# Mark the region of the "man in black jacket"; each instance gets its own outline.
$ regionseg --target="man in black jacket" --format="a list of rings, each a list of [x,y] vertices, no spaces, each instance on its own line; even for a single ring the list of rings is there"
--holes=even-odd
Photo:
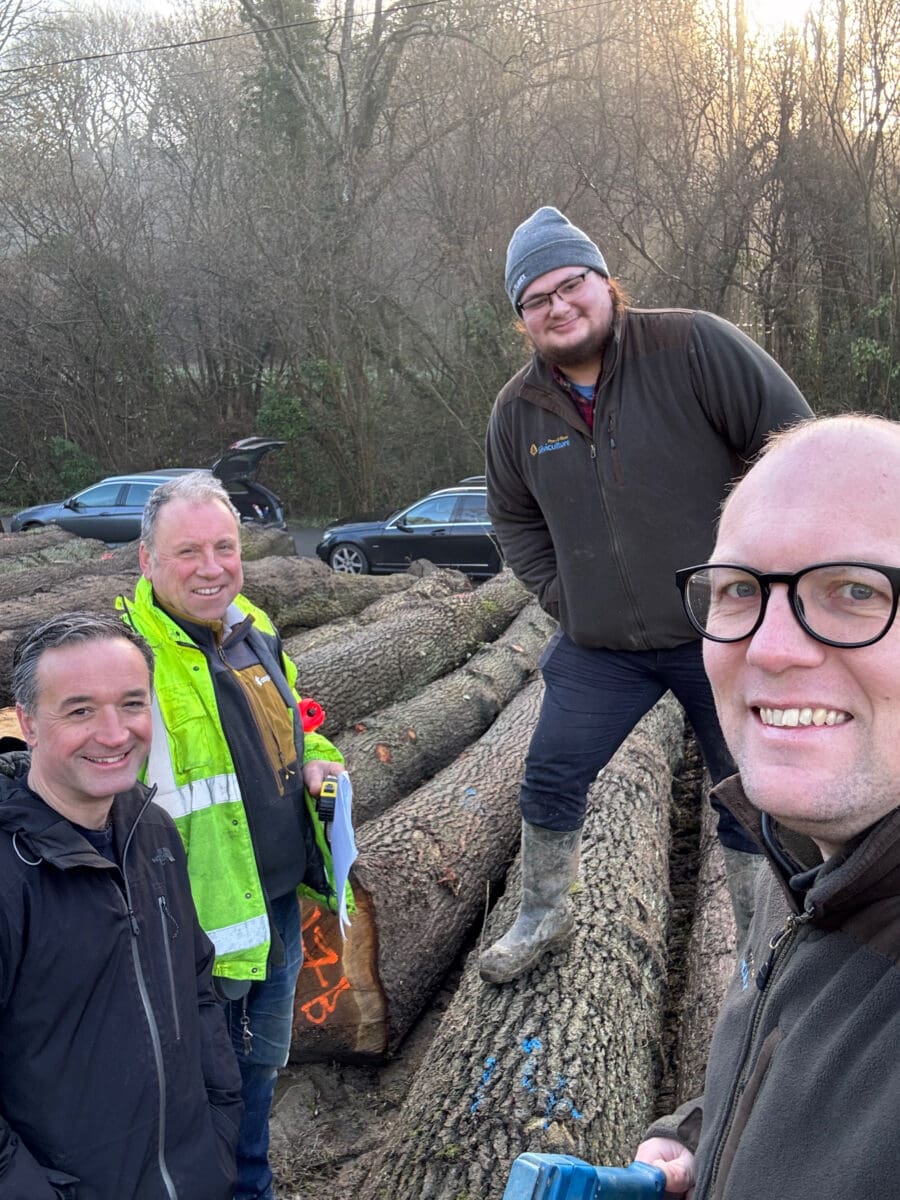
[[[719,507],[731,480],[742,473],[769,431],[812,415],[794,384],[763,350],[731,324],[709,313],[672,309],[647,311],[629,307],[595,243],[554,208],[542,207],[516,229],[508,247],[505,288],[534,348],[533,360],[500,391],[487,435],[488,508],[507,563],[561,625],[541,659],[546,691],[521,787],[523,892],[517,922],[481,959],[481,974],[490,982],[507,982],[532,966],[546,950],[565,943],[573,926],[565,895],[576,875],[587,788],[637,722],[669,688],[686,709],[714,783],[734,771],[716,719],[696,633],[683,615],[673,580],[674,569],[709,556]],[[746,927],[757,849],[731,815],[721,811],[718,825],[740,934]]]
[[[50,619],[27,634],[14,652],[14,686],[19,722],[32,755],[7,757],[0,774],[0,1197],[16,1200],[230,1200],[236,1175],[234,1155],[241,1110],[240,1077],[222,1013],[210,983],[214,948],[197,923],[180,838],[173,823],[135,779],[149,747],[152,655],[144,642],[113,616],[72,613]]]

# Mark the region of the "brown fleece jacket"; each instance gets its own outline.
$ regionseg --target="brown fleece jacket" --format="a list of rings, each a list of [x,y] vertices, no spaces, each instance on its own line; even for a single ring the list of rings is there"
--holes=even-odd
[[[538,356],[502,389],[494,407],[487,435],[488,510],[508,564],[577,645],[618,650],[666,649],[697,638],[684,614],[674,580],[674,570],[709,558],[719,510],[730,481],[742,473],[771,431],[812,415],[796,386],[768,354],[733,325],[706,312],[628,309],[616,326],[605,352],[592,435],[571,399]]]

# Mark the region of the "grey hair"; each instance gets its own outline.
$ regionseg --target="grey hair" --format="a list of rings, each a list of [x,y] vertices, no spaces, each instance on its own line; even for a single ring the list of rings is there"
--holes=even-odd
[[[123,623],[119,617],[111,614],[101,614],[84,611],[73,611],[48,618],[31,628],[19,641],[14,650],[12,688],[14,699],[26,713],[35,713],[38,696],[37,671],[41,656],[48,650],[98,640],[122,639],[135,645],[145,659],[152,681],[154,662],[153,652],[144,638]]]
[[[168,503],[175,500],[185,500],[197,505],[218,500],[234,517],[239,528],[242,519],[222,483],[208,471],[198,470],[177,477],[162,484],[150,494],[143,511],[140,539],[148,552],[152,553],[155,530],[161,509]]]

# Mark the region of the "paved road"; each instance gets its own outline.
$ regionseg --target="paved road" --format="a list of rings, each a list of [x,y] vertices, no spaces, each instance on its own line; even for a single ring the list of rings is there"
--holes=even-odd
[[[319,528],[314,528],[298,526],[288,523],[288,529],[294,540],[298,555],[315,557],[315,547],[321,539],[323,530]]]

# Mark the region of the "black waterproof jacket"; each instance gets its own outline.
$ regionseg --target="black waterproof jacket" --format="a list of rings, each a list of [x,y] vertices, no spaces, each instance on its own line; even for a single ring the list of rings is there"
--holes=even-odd
[[[550,368],[537,356],[502,389],[494,407],[487,434],[488,509],[507,563],[578,646],[628,651],[664,650],[697,638],[684,613],[674,579],[675,569],[706,561],[712,549],[719,510],[729,484],[759,450],[769,432],[813,415],[795,385],[764,350],[729,322],[705,312],[674,309],[646,310],[626,308],[605,349],[592,433]]]
[[[181,841],[173,823],[140,785],[115,799],[111,815],[121,869],[104,858],[71,825],[24,786],[24,774],[14,780],[0,774],[0,1197],[4,1200],[229,1200],[234,1184],[234,1150],[241,1110],[240,1077],[222,1013],[211,988],[213,946],[196,922]]]

